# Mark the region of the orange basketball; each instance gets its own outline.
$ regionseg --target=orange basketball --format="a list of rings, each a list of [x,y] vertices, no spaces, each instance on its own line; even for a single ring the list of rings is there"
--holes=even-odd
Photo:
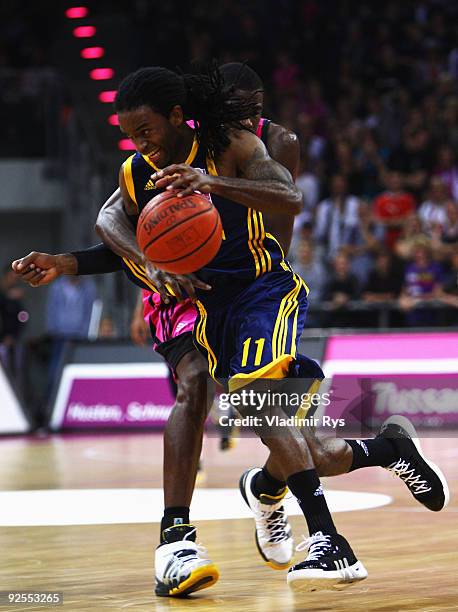
[[[203,267],[213,259],[219,250],[222,239],[222,226],[220,217],[218,212],[208,197],[202,194],[196,193],[180,198],[172,191],[165,191],[154,198],[144,207],[138,221],[136,237],[139,247],[148,260],[157,267],[167,272],[178,274],[185,274],[193,272]]]

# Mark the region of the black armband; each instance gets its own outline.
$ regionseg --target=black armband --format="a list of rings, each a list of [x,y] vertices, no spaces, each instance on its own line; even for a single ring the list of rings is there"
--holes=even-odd
[[[122,270],[122,259],[104,244],[101,243],[80,251],[72,251],[71,254],[77,259],[77,275],[88,275],[110,273]]]

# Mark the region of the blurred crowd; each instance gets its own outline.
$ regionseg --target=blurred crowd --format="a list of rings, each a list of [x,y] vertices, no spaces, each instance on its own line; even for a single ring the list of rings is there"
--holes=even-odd
[[[296,223],[290,258],[310,286],[311,325],[430,325],[458,323],[458,4],[452,1],[429,0],[386,3],[306,0],[299,2],[254,2],[249,8],[227,1],[205,11],[194,8],[187,39],[195,57],[217,55],[223,60],[246,60],[265,78],[267,116],[298,133],[301,145],[301,172],[297,182],[303,194],[304,208]],[[199,36],[211,26],[218,35]]]
[[[451,0],[413,0],[377,2],[342,0],[255,0],[251,3],[222,0],[218,3],[203,0],[193,3],[152,3],[145,0],[135,0],[127,6],[122,0],[88,3],[97,15],[125,14],[137,36],[124,48],[133,67],[153,63],[186,67],[183,58],[247,61],[264,79],[266,94],[265,115],[298,133],[301,145],[301,171],[297,182],[303,194],[303,211],[296,221],[290,258],[310,287],[310,325],[447,325],[458,321],[458,3]],[[52,23],[37,17],[36,5],[22,1],[16,17],[0,24],[3,39],[0,49],[0,73],[7,68],[44,67],[49,57],[45,42]],[[29,11],[35,25],[25,26],[20,12]],[[0,94],[0,111],[5,102],[5,94]]]
[[[62,110],[62,95],[59,78],[52,66],[52,45],[58,31],[62,13],[62,5],[54,0],[41,0],[35,3],[24,0],[15,0],[15,2],[0,2],[0,118],[3,128],[0,143],[0,157],[42,157],[52,152],[55,147],[53,129],[55,132],[56,118]]]

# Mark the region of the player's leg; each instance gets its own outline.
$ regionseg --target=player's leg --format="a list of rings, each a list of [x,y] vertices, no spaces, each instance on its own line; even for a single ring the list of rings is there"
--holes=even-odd
[[[306,306],[306,292],[301,278],[286,269],[259,278],[233,301],[227,314],[225,327],[232,335],[236,344],[229,362],[229,388],[233,394],[240,388],[253,383],[253,379],[282,379],[287,376],[290,365],[294,361],[297,341],[304,323]],[[283,476],[301,506],[311,535],[309,555],[304,563],[293,567],[288,576],[288,582],[312,588],[339,583],[346,583],[365,578],[368,573],[354,555],[349,544],[337,531],[332,518],[306,441],[297,429],[284,427],[281,432],[268,431],[255,425],[254,430],[268,447],[276,463],[282,466]],[[292,540],[281,500],[266,496],[257,497],[251,484],[256,475],[249,471],[242,477],[241,492],[255,516],[257,546],[265,559],[285,568],[292,556]],[[228,338],[215,316],[211,317],[207,312],[208,330],[206,339],[200,338],[200,344],[207,345],[207,352],[217,363],[210,369],[217,371],[218,357],[213,349]],[[273,414],[285,417],[279,406],[272,406]],[[201,337],[206,327],[201,323]],[[255,411],[259,406],[249,406]],[[238,410],[243,414],[239,403]]]
[[[424,455],[414,426],[405,416],[392,416],[383,423],[377,436],[371,439],[343,439],[318,434],[313,427],[301,428],[301,432],[307,441],[319,477],[328,477],[345,474],[355,470],[370,467],[381,467],[390,471],[402,480],[416,501],[433,511],[439,511],[446,507],[450,498],[447,480],[439,467]],[[254,484],[258,495],[265,493],[275,496],[284,491],[286,482],[282,476],[282,467],[270,455]]]
[[[207,373],[206,364],[199,352],[194,349],[185,354],[179,361],[176,368],[177,380],[177,398],[164,432],[164,494],[165,508],[161,524],[160,545],[156,550],[156,594],[162,596],[181,596],[213,585],[219,577],[218,569],[210,560],[202,556],[201,549],[196,543],[196,528],[190,523],[189,508],[194,488],[201,448],[205,421],[211,404],[212,395],[207,392]]]
[[[368,467],[382,467],[390,471],[403,481],[416,501],[433,511],[439,511],[448,505],[449,497],[449,488],[445,477],[439,467],[424,456],[415,428],[408,418],[397,415],[388,418],[382,425],[377,436],[371,439],[338,439],[330,437],[319,437],[313,432],[303,432],[307,439],[314,438],[314,448],[321,461],[320,472],[323,476],[333,476]]]
[[[320,477],[340,475],[362,468],[379,466],[391,471],[402,479],[415,499],[429,509],[435,511],[443,509],[448,504],[449,494],[447,482],[440,469],[423,455],[414,426],[406,417],[390,417],[382,426],[379,433],[375,438],[362,440],[344,439],[317,433],[314,427],[303,427],[301,431],[308,443],[317,472]],[[278,487],[278,491],[282,490],[286,484],[281,477],[281,467],[270,456],[257,480],[258,490],[275,494],[274,488]],[[306,380],[319,380],[324,377],[317,363],[299,354],[296,361],[296,375]]]
[[[194,348],[182,356],[176,367],[176,380],[177,388],[176,401],[165,428],[164,435],[164,500],[166,510],[175,507],[186,507],[189,513],[189,507],[192,497],[199,459],[201,454],[204,425],[213,400],[212,389],[207,389],[207,383],[208,375],[206,363],[203,356]],[[164,521],[163,526],[171,526]]]
[[[156,303],[149,301],[145,313],[149,323],[156,350],[165,358],[175,375],[177,388],[176,399],[164,432],[164,450],[163,479],[165,507],[160,530],[160,542],[155,555],[156,594],[160,596],[181,596],[213,585],[218,579],[218,570],[211,560],[202,557],[201,548],[196,545],[196,529],[189,521],[189,508],[194,488],[198,463],[202,446],[202,440],[205,421],[213,399],[212,388],[208,393],[206,362],[194,346],[192,339],[192,330],[196,316],[195,308],[190,301],[180,304],[173,302],[167,305],[159,303],[156,298]]]

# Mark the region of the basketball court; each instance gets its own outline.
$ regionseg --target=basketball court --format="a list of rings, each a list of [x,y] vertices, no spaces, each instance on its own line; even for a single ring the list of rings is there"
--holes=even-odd
[[[256,439],[240,439],[234,449],[221,453],[216,438],[206,438],[203,455],[204,470],[190,511],[198,528],[198,538],[222,572],[217,586],[183,599],[162,599],[154,596],[154,554],[162,509],[162,437],[159,433],[68,435],[37,438],[21,437],[5,439],[1,442],[0,489],[0,545],[2,552],[0,564],[1,590],[58,591],[64,595],[64,610],[203,610],[287,611],[310,610],[441,611],[458,609],[455,571],[458,560],[457,505],[453,494],[457,476],[457,450],[454,438],[426,438],[422,445],[427,455],[440,464],[449,481],[452,496],[449,507],[439,514],[431,513],[415,502],[405,486],[396,478],[380,468],[364,469],[349,475],[324,479],[324,486],[339,530],[347,536],[369,572],[368,580],[344,590],[295,595],[286,584],[286,571],[273,571],[259,558],[254,541],[254,524],[237,489],[238,477],[248,467],[262,464],[266,451]],[[295,500],[287,500],[296,545],[307,531]],[[5,610],[43,610],[43,605],[19,604],[0,606]]]

